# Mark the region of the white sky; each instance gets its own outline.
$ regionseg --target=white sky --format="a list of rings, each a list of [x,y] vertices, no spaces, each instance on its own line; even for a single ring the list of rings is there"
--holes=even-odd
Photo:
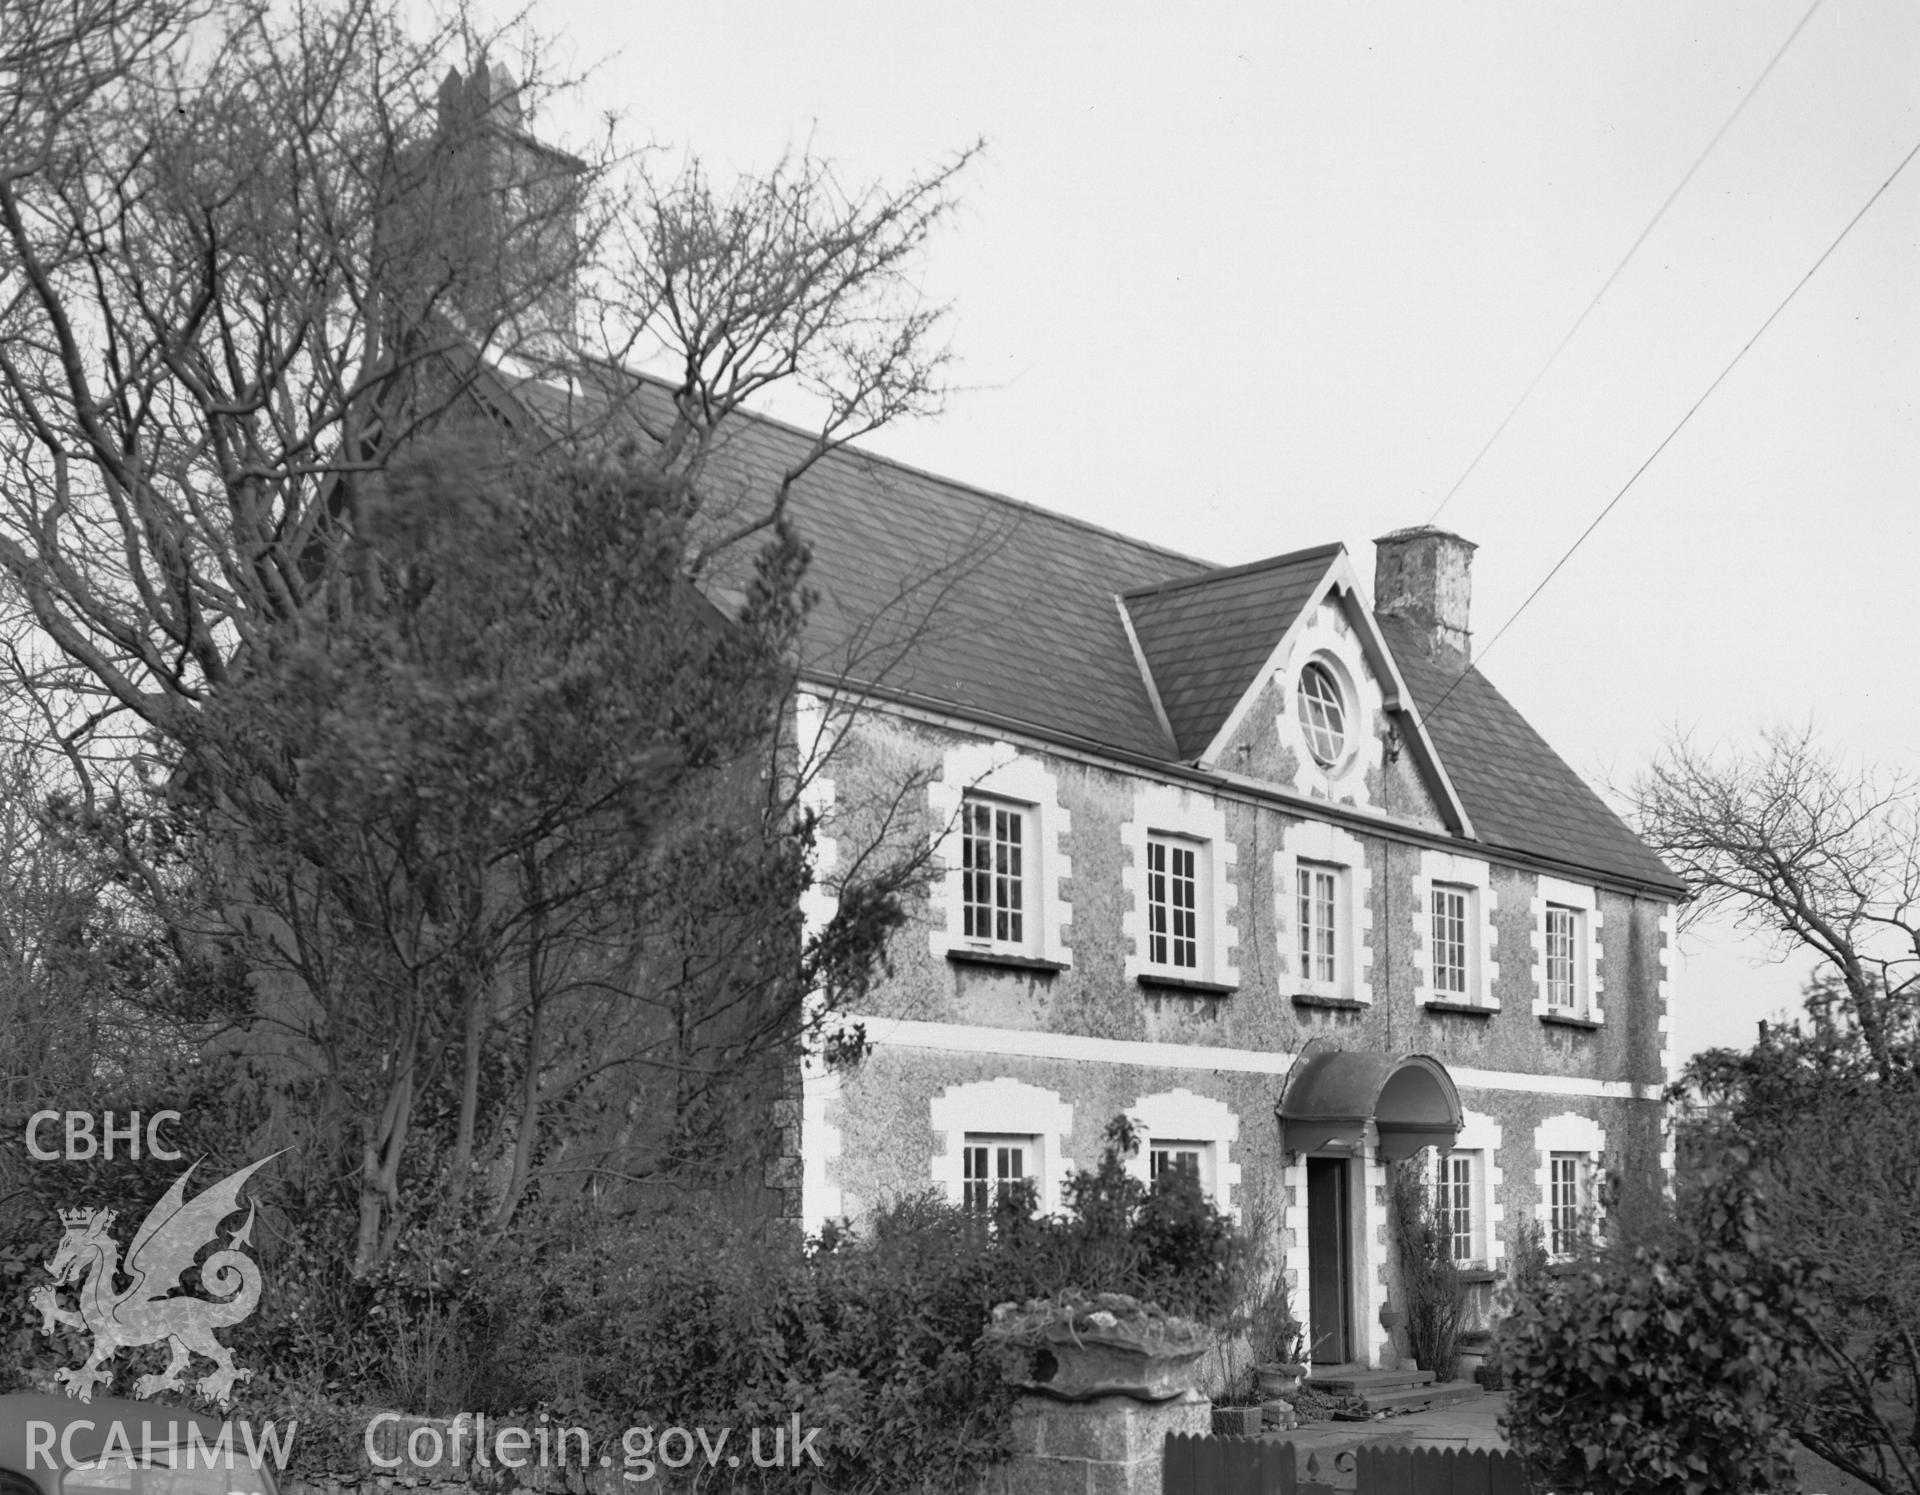
[[[1427,518],[1807,9],[1809,0],[1576,4],[884,4],[536,0],[532,19],[579,66],[605,59],[586,99],[624,114],[630,135],[701,154],[716,171],[763,166],[808,137],[853,180],[897,180],[984,135],[989,150],[964,179],[962,212],[928,257],[927,293],[951,303],[961,390],[938,419],[890,430],[868,445],[914,464],[1230,565],[1338,538],[1370,576],[1374,536]],[[1486,660],[1486,673],[1589,780],[1630,779],[1676,725],[1710,742],[1745,740],[1766,721],[1812,719],[1831,746],[1910,765],[1920,723],[1908,654],[1920,633],[1913,563],[1920,484],[1919,164],[1895,184]],[[1521,413],[1440,517],[1477,544],[1473,622],[1481,649],[1920,138],[1920,9],[1908,0],[1827,0]],[[1753,963],[1766,952],[1725,935],[1689,938],[1676,1001],[1676,1052],[1752,1041],[1754,1019],[1797,1005],[1799,970]]]

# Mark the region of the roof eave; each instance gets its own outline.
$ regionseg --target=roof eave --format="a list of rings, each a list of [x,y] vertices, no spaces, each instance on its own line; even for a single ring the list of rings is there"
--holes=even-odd
[[[1238,795],[1246,800],[1328,820],[1406,843],[1459,851],[1464,841],[1478,854],[1510,866],[1582,881],[1634,896],[1652,896],[1671,903],[1686,893],[1682,884],[1660,882],[1602,868],[1565,862],[1539,853],[1446,832],[1438,832],[1373,811],[1290,792],[1268,783],[1196,760],[1162,759],[1122,749],[1087,737],[1012,717],[962,706],[901,688],[867,685],[817,671],[802,670],[801,685],[808,689],[867,700],[961,731],[990,732],[1052,750],[1070,752],[1086,761],[1127,771],[1144,770]]]

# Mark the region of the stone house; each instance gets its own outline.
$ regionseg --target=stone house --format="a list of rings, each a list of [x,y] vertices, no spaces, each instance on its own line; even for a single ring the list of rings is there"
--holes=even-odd
[[[1595,1217],[1663,1184],[1671,1169],[1661,1096],[1668,1073],[1668,968],[1679,882],[1470,662],[1470,542],[1427,526],[1377,540],[1371,591],[1343,545],[1324,544],[1223,568],[846,448],[816,461],[793,490],[789,518],[814,551],[798,747],[827,754],[810,792],[824,832],[811,920],[830,916],[837,858],[893,834],[924,838],[938,871],[929,896],[891,946],[892,973],[856,1017],[871,1048],[863,1064],[836,1074],[806,1062],[798,1106],[777,1102],[766,1181],[809,1230],[927,1188],[982,1211],[1016,1178],[1033,1179],[1044,1208],[1058,1207],[1070,1172],[1097,1160],[1108,1120],[1128,1113],[1147,1139],[1138,1169],[1191,1168],[1221,1207],[1272,1239],[1319,1362],[1390,1365],[1401,1351],[1381,1319],[1399,1287],[1386,1203],[1386,1165],[1428,1150],[1456,1256],[1490,1284],[1532,1222],[1551,1251],[1567,1251]],[[804,461],[810,436],[767,419],[734,428],[712,471],[743,500]],[[490,403],[491,419],[566,425],[573,397],[527,380]]]
[[[1473,1264],[1482,1308],[1526,1221],[1563,1253],[1598,1215],[1671,1173],[1660,1092],[1668,1075],[1668,966],[1679,883],[1470,662],[1470,542],[1428,526],[1378,540],[1371,595],[1346,548],[1334,543],[1223,568],[850,451],[821,462],[795,495],[794,522],[814,548],[815,608],[801,736],[832,739],[831,771],[814,787],[828,833],[814,918],[828,913],[836,833],[862,841],[881,802],[935,846],[937,878],[922,910],[892,944],[893,973],[858,1016],[872,1049],[858,1069],[833,1075],[808,1066],[799,1130],[801,1214],[808,1229],[928,1187],[983,1211],[1014,1178],[1031,1178],[1050,1209],[1072,1170],[1095,1162],[1109,1118],[1127,1112],[1145,1135],[1140,1174],[1191,1167],[1222,1209],[1272,1235],[1319,1362],[1392,1365],[1400,1352],[1381,1317],[1397,1293],[1384,1168],[1426,1148],[1457,1259]],[[742,433],[743,471],[774,470],[796,432],[758,421]],[[891,617],[891,643],[874,647],[875,620]]]

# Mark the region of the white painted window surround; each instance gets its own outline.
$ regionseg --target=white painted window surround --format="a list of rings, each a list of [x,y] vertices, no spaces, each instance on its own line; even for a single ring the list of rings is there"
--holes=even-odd
[[[1507,1250],[1500,1236],[1504,1210],[1499,1197],[1504,1175],[1498,1161],[1502,1127],[1488,1114],[1469,1110],[1463,1112],[1463,1125],[1450,1158],[1469,1160],[1473,1245],[1472,1262],[1498,1270]],[[1431,1156],[1438,1161],[1437,1149]]]
[[[969,1132],[963,1138],[963,1208],[972,1214],[991,1215],[1011,1203],[1012,1189],[1016,1184],[1035,1181],[1036,1139],[1030,1134],[997,1134]]]
[[[841,1076],[811,1061],[803,1068],[802,1153],[802,1226],[807,1235],[817,1234],[827,1222],[852,1212],[855,1203],[846,1199],[838,1185],[829,1180],[829,1165],[838,1160],[842,1150],[842,1131],[828,1120],[830,1109],[841,1097]]]
[[[987,946],[1016,953],[1030,953],[1034,936],[1028,911],[1039,891],[1030,881],[1034,865],[1031,849],[1039,823],[1030,806],[968,792],[962,804],[962,937],[969,946]]]
[[[817,814],[812,882],[799,900],[805,936],[813,937],[825,929],[839,910],[834,878],[838,872],[839,843],[833,832],[836,822],[835,783],[817,771],[829,758],[840,724],[830,717],[827,705],[817,694],[798,692],[795,704],[795,732],[798,754],[809,773],[798,794],[800,809]]]
[[[1552,1208],[1552,1160],[1555,1155],[1571,1155],[1579,1159],[1578,1182],[1580,1208],[1598,1211],[1600,1202],[1599,1186],[1605,1145],[1605,1131],[1596,1120],[1578,1113],[1566,1112],[1547,1118],[1534,1132],[1536,1167],[1535,1211],[1545,1239],[1551,1250]]]
[[[817,815],[810,886],[798,898],[804,942],[823,934],[838,912],[839,845],[837,835],[839,816],[835,782],[821,771],[829,761],[846,721],[829,703],[811,692],[798,692],[795,704],[795,741],[802,779],[797,796],[800,809]],[[831,1039],[851,1025],[844,1016],[822,1018],[823,994],[816,989],[805,996],[803,1006],[807,1032],[804,1062],[812,1074]],[[813,1194],[803,1196],[827,1201],[824,1214],[808,1214],[806,1228],[811,1232],[840,1212],[838,1191],[827,1188],[822,1175]]]
[[[1031,1139],[1034,1155],[1026,1164],[1037,1185],[1041,1213],[1050,1213],[1063,1207],[1065,1182],[1073,1166],[1064,1149],[1072,1127],[1072,1107],[1055,1093],[1008,1077],[950,1087],[930,1101],[930,1118],[937,1149],[931,1161],[931,1181],[956,1205],[964,1201],[965,1150],[968,1134]]]
[[[1332,769],[1344,762],[1348,745],[1347,718],[1350,710],[1349,691],[1337,681],[1324,661],[1314,659],[1302,667],[1297,678],[1296,695],[1296,713],[1311,755],[1323,768]]]
[[[1413,916],[1416,949],[1415,998],[1418,1003],[1463,1002],[1493,1011],[1500,1007],[1494,991],[1500,968],[1496,949],[1495,898],[1489,863],[1460,854],[1423,850],[1414,883]],[[1433,977],[1433,905],[1436,885],[1468,891],[1466,933],[1466,994],[1436,988]]]
[[[1603,1021],[1600,953],[1603,916],[1599,910],[1597,889],[1591,886],[1540,876],[1532,899],[1531,938],[1536,988],[1532,1006],[1536,1017],[1561,1014],[1596,1022]],[[1549,905],[1571,910],[1574,916],[1574,997],[1571,1007],[1555,1007],[1549,1002],[1546,930]]]
[[[1182,1088],[1144,1097],[1126,1110],[1140,1134],[1141,1148],[1129,1164],[1129,1171],[1142,1182],[1149,1182],[1151,1145],[1161,1139],[1202,1145],[1208,1151],[1201,1173],[1217,1207],[1238,1221],[1239,1208],[1236,1196],[1241,1177],[1241,1166],[1231,1158],[1239,1139],[1239,1117],[1228,1105]]]
[[[1237,931],[1228,915],[1237,905],[1238,892],[1230,873],[1237,860],[1237,849],[1228,837],[1225,809],[1207,794],[1177,786],[1140,782],[1135,788],[1132,818],[1121,827],[1122,842],[1128,852],[1127,895],[1122,914],[1122,931],[1127,947],[1123,974],[1130,981],[1145,973],[1183,977],[1236,986],[1241,978],[1236,961]],[[1197,969],[1150,961],[1148,890],[1148,841],[1156,835],[1194,842],[1201,850],[1198,872],[1202,885],[1199,907],[1200,960]]]
[[[1274,854],[1274,911],[1284,995],[1303,994],[1371,1003],[1372,921],[1369,872],[1364,843],[1345,831],[1326,822],[1300,821],[1287,826],[1280,850]],[[1300,959],[1299,872],[1303,865],[1337,872],[1335,978],[1329,983],[1304,968]]]
[[[935,822],[936,848],[944,870],[933,896],[934,906],[946,916],[929,930],[929,945],[935,955],[966,949],[1016,954],[1071,965],[1071,953],[1065,937],[1071,910],[1060,889],[1072,872],[1067,850],[1071,816],[1059,800],[1057,777],[1041,759],[1021,754],[1005,741],[959,743],[944,754],[941,777],[928,786],[929,806]],[[982,796],[1018,807],[1024,812],[1022,856],[1023,937],[1017,949],[989,939],[966,938],[963,906],[964,870],[961,812],[968,795]]]

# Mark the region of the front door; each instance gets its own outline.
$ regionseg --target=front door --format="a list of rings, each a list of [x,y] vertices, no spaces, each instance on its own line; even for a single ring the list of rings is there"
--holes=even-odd
[[[1312,1345],[1309,1359],[1318,1364],[1343,1364],[1352,1360],[1350,1331],[1348,1167],[1346,1159],[1307,1158],[1307,1187],[1309,1279],[1308,1300]]]

